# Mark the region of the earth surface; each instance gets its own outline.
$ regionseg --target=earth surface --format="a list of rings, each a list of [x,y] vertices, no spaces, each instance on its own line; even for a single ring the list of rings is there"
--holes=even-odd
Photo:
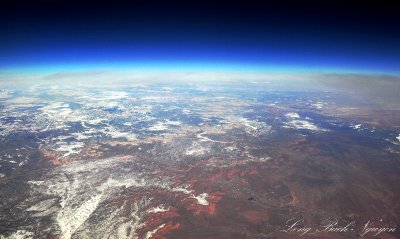
[[[362,97],[336,90],[306,90],[281,87],[270,81],[237,81],[214,82],[139,82],[118,84],[52,83],[7,84],[0,91],[0,238],[272,238],[399,238],[400,208],[399,174],[400,164],[400,111],[377,106]],[[367,228],[387,228],[378,233]]]

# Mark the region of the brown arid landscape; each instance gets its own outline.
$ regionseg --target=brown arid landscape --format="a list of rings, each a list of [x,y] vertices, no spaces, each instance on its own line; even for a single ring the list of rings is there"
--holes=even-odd
[[[223,81],[193,79],[191,74],[184,75],[192,81],[144,81],[125,79],[110,86],[105,79],[94,86],[83,79],[47,83],[48,78],[76,78],[78,73],[70,75],[52,76],[29,83],[21,80],[19,86],[4,84],[0,93],[0,238],[228,238],[383,238],[399,238],[400,210],[400,107],[394,100],[396,88],[391,87],[382,94],[382,88],[377,87],[375,92],[349,87],[348,75],[290,75],[288,81],[278,81],[268,76],[237,74],[233,77],[215,74]],[[331,85],[318,79],[326,77],[341,79],[346,85]],[[363,75],[351,76],[352,82],[363,80]],[[90,81],[100,76],[96,74],[84,74]],[[236,79],[250,76],[251,81]],[[107,73],[99,78],[107,79]]]

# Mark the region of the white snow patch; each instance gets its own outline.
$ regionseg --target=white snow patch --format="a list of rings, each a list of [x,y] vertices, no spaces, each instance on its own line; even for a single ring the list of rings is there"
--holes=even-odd
[[[20,167],[26,164],[27,162],[27,160],[24,160],[22,161],[18,164]]]
[[[257,127],[252,123],[253,122],[247,119],[244,118],[240,120],[243,125],[253,130],[257,130]]]
[[[363,124],[358,124],[350,127],[354,128],[352,129],[360,129],[362,125]]]
[[[198,203],[198,204],[207,206],[208,204],[209,206],[209,202],[206,199],[206,197],[209,195],[206,193],[202,193],[202,194],[197,195],[199,196],[192,196],[192,198],[196,199]]]
[[[106,128],[99,130],[101,132],[112,137],[113,138],[124,138],[129,141],[134,141],[137,139],[136,135],[130,132],[122,132],[115,128],[115,127],[108,125]]]
[[[8,98],[9,96],[9,92],[5,91],[0,91],[0,98],[4,99],[2,98]]]
[[[49,200],[44,200],[32,206],[25,210],[30,211],[45,211],[49,209],[53,204],[54,206],[55,200],[53,199],[47,199]]]
[[[285,114],[286,117],[289,118],[300,118],[299,114],[294,112],[289,113]]]
[[[84,133],[77,132],[75,133],[70,134],[76,139],[79,140],[88,139],[91,137],[89,136]]]
[[[168,120],[166,122],[167,125],[179,126],[183,123],[179,121],[174,121]]]
[[[70,122],[76,122],[80,121],[85,120],[86,116],[81,112],[78,110],[74,111],[71,109],[69,104],[64,102],[52,102],[47,105],[42,107],[41,109],[43,113],[47,120],[58,122],[58,124],[63,124],[65,121]]]
[[[28,184],[30,184],[38,186],[42,185],[45,181],[28,181]]]
[[[163,224],[159,226],[158,227],[151,231],[148,231],[146,234],[145,239],[149,239],[160,229],[166,225],[164,224]]]
[[[109,188],[122,187],[128,188],[131,187],[142,187],[146,186],[146,182],[144,179],[138,180],[133,178],[121,179],[123,180],[119,179],[119,180],[111,178],[108,178],[107,181],[100,186],[99,189],[103,191],[109,189]]]
[[[190,198],[196,199],[198,204],[203,205],[209,205],[209,203],[206,199],[206,198],[208,195],[209,194],[205,193],[200,194],[197,196],[194,195],[193,191],[187,189],[187,187],[175,187],[177,188],[173,188],[172,191],[177,192],[181,192],[185,194],[190,196]]]
[[[318,102],[311,105],[313,106],[317,109],[322,109],[325,104],[323,103],[325,102]]]
[[[171,126],[179,126],[183,123],[179,121],[175,121],[167,120],[164,122],[158,122],[154,125],[149,128],[148,130],[153,131],[163,131],[168,129],[170,125]]]
[[[68,157],[68,156],[80,153],[80,148],[82,148],[86,145],[82,142],[72,142],[68,144],[68,143],[63,142],[59,142],[58,144],[58,148],[55,149],[55,150],[60,152],[64,152],[65,153],[61,156],[64,157]]]
[[[189,190],[188,191],[187,186],[183,186],[181,187],[176,187],[171,190],[174,192],[181,192],[185,194],[190,194],[193,192]]]
[[[203,155],[207,152],[206,148],[203,147],[203,146],[196,142],[194,142],[190,148],[189,146],[188,150],[187,148],[185,154],[189,156],[199,156]]]
[[[198,134],[195,136],[198,138],[200,138],[198,139],[202,142],[216,142],[216,141],[209,138],[203,135],[207,133],[205,132],[203,132]]]
[[[108,134],[113,138],[124,138],[131,141],[136,140],[136,138],[134,134],[132,133],[125,132],[113,131],[108,131]]]
[[[305,129],[313,131],[323,131],[325,130],[318,127],[312,123],[308,121],[304,120],[292,120],[288,122],[287,121],[286,127],[298,129]]]
[[[239,121],[242,125],[246,127],[245,129],[247,133],[257,136],[270,133],[271,127],[264,122],[260,122],[255,120],[251,120],[244,118],[240,118]]]
[[[184,114],[191,114],[191,111],[187,109],[183,109],[182,112]]]
[[[146,187],[151,185],[155,185],[166,188],[167,186],[138,177],[130,171],[125,174],[113,174],[116,167],[121,173],[121,169],[126,167],[125,163],[130,162],[124,157],[119,157],[93,161],[77,161],[57,167],[47,176],[48,180],[44,181],[30,181],[32,197],[28,199],[27,203],[32,203],[31,199],[35,199],[36,206],[31,208],[32,213],[38,213],[35,211],[47,208],[49,209],[42,211],[54,216],[55,222],[60,226],[62,238],[67,239],[71,238],[78,230],[82,233],[88,233],[92,235],[90,238],[102,238],[98,236],[94,237],[93,234],[104,235],[111,235],[117,233],[121,236],[115,238],[136,238],[136,231],[143,226],[142,218],[147,211],[138,212],[147,208],[148,202],[140,206],[136,201],[132,207],[116,209],[115,215],[95,223],[102,227],[96,227],[99,233],[88,230],[86,224],[91,224],[94,222],[87,221],[100,205],[101,201],[110,198],[119,191],[132,186],[137,187]],[[120,219],[121,211],[127,212],[125,210],[131,210],[128,220]],[[50,197],[56,202],[53,207],[48,199]],[[38,204],[37,200],[42,198],[44,202]],[[131,231],[130,236],[125,233],[129,230]],[[164,210],[161,207],[157,210]],[[103,181],[107,176],[107,181]]]
[[[87,121],[87,123],[95,125],[99,124],[103,121],[104,121],[108,120],[104,118],[98,118],[94,119],[91,119]]]
[[[168,129],[168,125],[162,122],[158,122],[158,123],[154,125],[149,128],[150,131],[163,131]]]
[[[149,213],[152,213],[165,212],[170,210],[169,206],[168,208],[163,207],[165,206],[164,205],[160,205],[160,206],[155,207],[148,210]]]
[[[24,230],[18,230],[12,234],[7,238],[12,239],[28,239],[33,238],[34,234],[31,232]]]
[[[63,211],[61,210],[57,216],[57,221],[60,227],[62,234],[62,238],[67,239],[71,238],[72,234],[89,218],[92,213],[97,207],[100,202],[102,195],[100,194],[93,197],[84,203],[74,211]]]

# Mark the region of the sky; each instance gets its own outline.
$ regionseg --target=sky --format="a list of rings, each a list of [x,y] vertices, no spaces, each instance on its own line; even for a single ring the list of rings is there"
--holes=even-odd
[[[271,70],[284,71],[294,70],[364,72],[391,74],[400,74],[400,15],[396,11],[396,7],[389,4],[356,3],[350,4],[299,1],[272,3],[249,1],[150,1],[103,2],[99,1],[31,1],[27,3],[20,1],[1,1],[0,6],[0,70],[45,69],[61,70],[65,69],[108,68],[201,69]]]

